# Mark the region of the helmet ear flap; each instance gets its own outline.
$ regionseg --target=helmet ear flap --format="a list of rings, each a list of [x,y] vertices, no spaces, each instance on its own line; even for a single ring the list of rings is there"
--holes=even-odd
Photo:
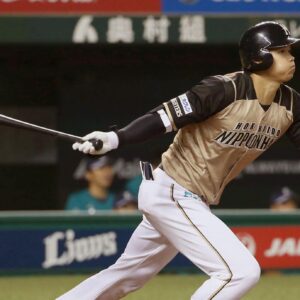
[[[266,49],[260,49],[257,54],[256,57],[251,60],[251,71],[259,71],[268,69],[273,63],[273,57],[271,53]]]

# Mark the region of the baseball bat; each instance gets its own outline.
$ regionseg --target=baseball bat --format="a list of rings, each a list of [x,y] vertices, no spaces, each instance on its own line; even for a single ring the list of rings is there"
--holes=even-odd
[[[64,140],[68,140],[74,142],[84,142],[81,137],[74,135],[51,129],[26,122],[0,114],[0,124],[3,124],[12,127],[14,127],[23,129],[48,135],[60,138]],[[100,140],[94,139],[90,139],[92,140],[89,140],[97,151],[101,149],[103,146],[103,142]]]

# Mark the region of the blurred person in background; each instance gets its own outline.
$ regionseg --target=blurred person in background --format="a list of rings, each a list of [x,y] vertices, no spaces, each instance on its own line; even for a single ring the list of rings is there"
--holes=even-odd
[[[137,198],[138,197],[138,193],[140,185],[142,181],[142,176],[143,175],[139,174],[130,179],[129,178],[125,184],[125,190],[126,190],[135,197]]]
[[[120,212],[124,212],[137,211],[138,207],[137,200],[137,198],[132,195],[129,191],[125,190],[121,195],[116,201],[114,206],[114,210]]]
[[[288,187],[284,186],[280,190],[273,193],[270,198],[270,209],[273,211],[292,211],[297,209],[298,207],[299,199],[299,195],[298,195]]]
[[[87,156],[82,159],[74,173],[74,179],[85,179],[88,184],[87,188],[70,194],[67,200],[65,208],[67,210],[76,210],[87,211],[91,213],[95,212],[97,210],[109,210],[113,209],[117,198],[116,193],[111,190],[115,175],[113,167],[113,160],[108,156],[97,157],[93,156]]]

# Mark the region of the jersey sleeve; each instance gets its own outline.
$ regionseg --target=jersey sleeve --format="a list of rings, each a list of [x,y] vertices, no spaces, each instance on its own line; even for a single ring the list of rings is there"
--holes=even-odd
[[[300,96],[298,93],[294,92],[293,110],[293,114],[294,120],[292,124],[289,128],[287,132],[287,135],[289,139],[290,139],[299,151],[300,151]]]
[[[163,104],[166,112],[172,124],[173,130],[176,130],[183,127],[188,124],[202,121],[207,119],[223,109],[235,100],[234,83],[230,80],[225,80],[223,76],[215,76],[211,77],[208,77],[203,80],[185,93],[174,98]]]
[[[205,79],[185,93],[162,104],[148,112],[144,115],[133,121],[125,127],[116,131],[119,139],[119,145],[134,143],[143,142],[161,134],[177,130],[188,124],[202,121],[208,118],[214,114],[220,111],[235,100],[236,94],[235,85],[232,80],[227,80],[222,76],[216,76],[214,77],[209,77]]]

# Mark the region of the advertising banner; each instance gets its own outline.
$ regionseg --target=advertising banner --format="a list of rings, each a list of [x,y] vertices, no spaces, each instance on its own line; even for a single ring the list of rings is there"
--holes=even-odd
[[[107,267],[114,263],[124,250],[133,230],[128,228],[120,229],[111,228],[103,230],[83,230],[79,229],[53,230],[1,230],[0,233],[1,240],[5,246],[0,248],[0,267],[1,273],[30,272],[34,271],[39,272],[81,270],[93,271],[102,269]],[[170,263],[170,267],[179,268],[192,267],[192,264],[184,257],[179,255]]]
[[[162,0],[163,4],[162,3],[163,8],[162,9],[164,13],[200,13],[229,14],[252,13],[264,15],[268,14],[272,14],[276,13],[281,14],[283,13],[296,14],[300,12],[300,1],[296,0]]]
[[[160,0],[125,0],[127,1],[121,0],[0,0],[0,14],[67,14],[76,14],[87,13],[94,14],[137,13],[141,14],[146,13],[155,13],[160,12],[161,9]]]
[[[200,14],[183,14],[179,16],[159,15],[148,15],[142,16],[126,15],[97,16],[86,14],[79,16],[48,16],[47,18],[40,16],[19,16],[15,17],[3,16],[0,17],[0,43],[56,43],[68,44],[72,43],[79,44],[150,44],[212,44],[216,45],[231,44],[237,45],[241,35],[246,29],[260,21],[266,20],[262,17],[250,18],[243,17],[227,18],[204,16]],[[285,25],[294,37],[300,38],[300,21],[299,17],[292,17],[280,18],[270,17],[269,20],[279,21]]]
[[[0,13],[5,14],[71,14],[88,13],[95,14],[136,13],[140,14],[149,13],[163,13],[180,14],[184,13],[219,14],[238,14],[243,13],[247,14],[251,13],[264,15],[269,14],[297,14],[300,10],[300,4],[299,0],[142,0],[86,0],[0,0]]]
[[[124,250],[127,243],[133,231],[133,228],[119,228],[111,226],[111,228],[99,229],[74,229],[70,228],[66,229],[25,229],[1,230],[0,234],[2,245],[0,249],[0,269],[2,273],[36,271],[41,272],[75,270],[89,270],[91,271],[103,269],[114,263]],[[291,269],[300,268],[300,225],[290,226],[257,226],[245,227],[241,226],[231,228],[235,233],[257,259],[263,269]],[[178,270],[190,268],[194,268],[191,262],[181,255],[177,255],[167,267]]]
[[[260,226],[258,227],[237,227],[231,228],[234,232],[256,258],[260,264],[261,267],[265,269],[291,269],[300,268],[300,226]]]
[[[114,262],[119,255],[131,232],[127,229],[121,230],[79,230],[67,229],[65,230],[9,230],[0,232],[1,239],[5,243],[5,247],[0,247],[0,270],[10,271],[17,270],[23,271],[30,270],[45,270],[61,268],[89,268],[99,266],[99,268],[105,267]]]

